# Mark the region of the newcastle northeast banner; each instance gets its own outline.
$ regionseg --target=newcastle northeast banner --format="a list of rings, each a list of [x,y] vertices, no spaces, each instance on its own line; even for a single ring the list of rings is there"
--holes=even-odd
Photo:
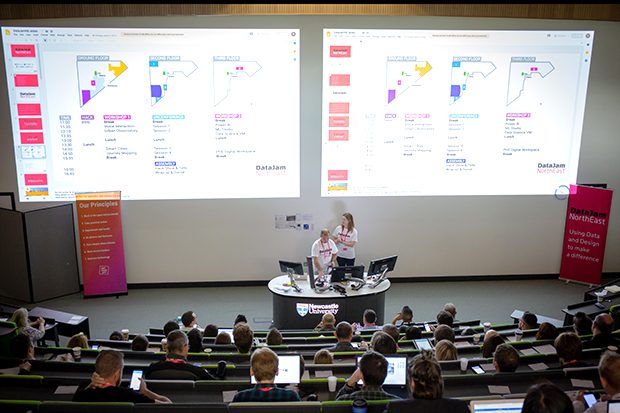
[[[78,221],[84,291],[84,296],[109,295],[127,293],[124,253],[120,204],[121,192],[111,192],[81,193],[76,194],[76,205]]]
[[[567,212],[560,274],[560,278],[590,284],[600,284],[608,225],[613,191],[606,189],[584,186],[571,185]]]

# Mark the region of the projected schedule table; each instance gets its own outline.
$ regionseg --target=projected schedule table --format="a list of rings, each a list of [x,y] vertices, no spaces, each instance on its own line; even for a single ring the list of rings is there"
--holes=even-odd
[[[299,292],[292,288],[284,286],[290,281],[287,275],[282,275],[272,279],[267,285],[273,296],[273,325],[279,329],[312,329],[320,322],[324,313],[332,312],[338,321],[344,321],[361,323],[364,310],[371,308],[377,313],[377,325],[384,324],[385,293],[391,286],[390,281],[386,279],[373,289],[366,285],[356,291],[351,288],[349,284],[338,284],[346,288],[346,295],[342,295],[338,292],[333,290],[318,292],[311,289],[307,278],[295,281],[303,291]]]

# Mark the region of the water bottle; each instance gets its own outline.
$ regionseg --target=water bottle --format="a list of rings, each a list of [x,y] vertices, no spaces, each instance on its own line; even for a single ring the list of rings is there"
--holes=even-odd
[[[182,318],[181,316],[177,316],[176,320],[178,325],[179,325],[180,328],[184,327],[183,326],[182,322]]]

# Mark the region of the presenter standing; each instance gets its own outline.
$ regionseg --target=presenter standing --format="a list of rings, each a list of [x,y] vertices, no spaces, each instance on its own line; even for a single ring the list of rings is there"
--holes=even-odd
[[[338,249],[337,258],[337,262],[339,266],[353,266],[355,261],[355,250],[354,248],[358,239],[358,232],[354,225],[353,215],[347,212],[342,215],[341,225],[335,228],[332,234],[332,240],[335,242]]]
[[[338,249],[333,240],[329,238],[330,234],[328,229],[321,229],[320,238],[313,243],[311,253],[314,266],[317,270],[319,277],[324,277],[328,267],[336,265],[336,260]]]

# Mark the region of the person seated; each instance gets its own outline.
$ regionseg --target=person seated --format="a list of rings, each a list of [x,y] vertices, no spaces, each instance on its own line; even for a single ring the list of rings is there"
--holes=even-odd
[[[132,341],[131,348],[132,351],[147,351],[147,350],[149,346],[149,342],[146,336],[139,334],[141,335],[136,335]]]
[[[316,364],[333,364],[334,362],[333,356],[329,350],[325,349],[321,349],[316,352],[313,359],[313,363]]]
[[[277,328],[271,328],[266,337],[266,344],[269,346],[278,346],[283,344],[283,338],[281,333],[280,332]]]
[[[395,342],[398,342],[400,338],[400,332],[398,328],[395,325],[391,324],[385,324],[381,329],[381,330],[389,335],[393,338]]]
[[[19,333],[11,339],[9,346],[9,350],[12,357],[20,360],[17,362],[19,369],[19,375],[29,375],[32,366],[28,360],[35,360],[35,349],[30,337],[24,333]]]
[[[564,332],[557,337],[554,342],[554,346],[556,349],[558,357],[560,361],[560,366],[562,369],[576,367],[588,367],[590,365],[580,360],[582,355],[582,344],[578,336],[572,332]]]
[[[206,380],[212,380],[216,378],[213,375],[204,369],[187,362],[187,356],[189,352],[189,342],[186,333],[180,330],[175,330],[168,335],[167,340],[168,352],[165,359],[151,364],[146,370],[144,374],[145,378],[150,379],[173,379]],[[226,364],[223,360],[218,363],[217,377],[223,378],[225,372]]]
[[[537,329],[538,327],[538,320],[536,315],[528,311],[525,311],[519,321],[518,325],[519,329],[524,330],[528,330]]]
[[[253,388],[244,390],[236,393],[232,401],[233,403],[238,402],[270,402],[301,401],[300,396],[295,391],[277,387],[274,383],[275,378],[279,371],[277,354],[267,347],[257,349],[253,352],[250,361],[250,375],[255,376],[256,384]]]
[[[573,319],[573,328],[575,333],[580,336],[588,335],[592,334],[592,327],[593,321],[583,312],[577,312]]]
[[[457,360],[458,356],[457,349],[455,345],[450,340],[444,339],[438,342],[435,346],[435,356],[438,361]]]
[[[203,337],[217,337],[218,333],[219,330],[217,326],[213,324],[208,324],[205,328],[203,333]]]
[[[509,344],[504,343],[497,346],[493,356],[493,364],[497,372],[502,373],[510,373],[515,372],[518,367],[519,363],[519,355],[517,351],[514,347]]]
[[[233,335],[234,343],[237,349],[240,354],[249,354],[253,344],[253,339],[254,337],[252,329],[245,323],[241,322],[236,324],[233,330]]]
[[[325,331],[335,331],[336,329],[335,324],[336,320],[333,314],[331,313],[324,313],[320,322],[314,329],[316,331],[320,331],[318,332]]]
[[[351,344],[353,336],[353,330],[351,324],[350,324],[344,320],[337,325],[334,333],[337,339],[338,343],[335,345],[326,349],[333,353],[338,352],[344,352],[357,351],[358,349]]]
[[[405,336],[404,339],[406,340],[410,340],[421,339],[422,337],[422,333],[421,329],[416,326],[407,326],[404,332]]]
[[[66,347],[70,348],[79,347],[83,349],[89,349],[88,339],[86,335],[84,333],[80,332],[72,336],[71,337],[68,341]]]
[[[620,354],[610,351],[606,351],[601,357],[598,366],[598,371],[601,384],[606,393],[596,404],[586,410],[583,401],[583,395],[578,396],[577,400],[573,402],[574,412],[579,413],[585,412],[586,413],[603,413],[608,411],[607,400],[620,400]]]
[[[435,329],[433,333],[435,344],[442,340],[446,339],[452,342],[456,341],[455,340],[455,334],[453,329],[449,326],[444,324],[439,324]]]
[[[177,322],[173,320],[168,320],[170,321],[166,322],[163,328],[163,332],[165,337],[167,337],[169,333],[175,330],[179,330],[180,327],[179,326]]]
[[[377,330],[381,327],[376,324],[377,316],[375,311],[371,309],[366,309],[363,314],[362,320],[362,324],[360,327],[357,323],[353,323],[354,331],[360,331]]]
[[[522,406],[521,413],[573,413],[573,406],[571,401],[567,394],[553,383],[540,383],[530,387],[527,392]]]
[[[482,356],[485,358],[489,358],[493,356],[493,354],[498,346],[504,343],[504,341],[496,330],[488,330],[485,334],[483,341],[482,348]]]
[[[112,332],[109,337],[109,340],[114,341],[124,341],[124,339],[122,333],[119,331],[116,330]],[[178,329],[178,324],[177,327]]]
[[[413,320],[414,316],[413,311],[409,306],[406,305],[402,307],[401,311],[396,314],[391,321],[391,325],[392,324],[398,327],[405,327],[413,324]]]
[[[232,340],[231,335],[224,331],[218,333],[214,341],[214,344],[219,345],[225,345],[232,344]]]
[[[444,386],[439,363],[434,359],[431,351],[426,350],[422,350],[422,352],[413,359],[409,368],[409,385],[413,399],[409,399],[389,402],[386,411],[388,413],[408,413],[413,412],[436,413],[469,413],[469,407],[467,401],[447,398],[443,398],[443,394]]]
[[[148,389],[144,380],[140,379],[140,390],[138,391],[125,387],[120,387],[123,369],[123,353],[115,350],[103,350],[99,354],[95,362],[95,371],[91,382],[86,388],[78,390],[74,395],[73,402],[121,402],[144,403],[171,403],[170,399],[164,396],[154,393]]]
[[[558,337],[559,333],[558,329],[552,324],[547,322],[541,323],[535,336],[536,340],[554,340]]]
[[[448,312],[444,310],[441,310],[437,315],[436,320],[437,318],[437,325],[446,325],[450,327],[453,327],[454,319],[451,313]]]
[[[242,314],[238,314],[235,319],[233,325],[233,327],[237,325],[239,323],[243,323],[248,324],[247,318],[246,316]]]
[[[592,348],[606,348],[610,346],[620,347],[620,341],[612,336],[612,333],[614,321],[611,315],[607,313],[596,315],[592,325],[593,338],[583,343],[583,348],[587,349]]]
[[[196,314],[193,311],[189,310],[182,314],[181,319],[181,321],[183,325],[183,329],[189,330],[193,328],[201,328],[198,326],[198,322]]]
[[[202,341],[203,337],[202,332],[198,328],[194,328],[187,333],[189,345],[189,352],[194,353],[203,353],[203,348]]]
[[[384,356],[391,355],[395,355],[398,350],[398,346],[396,342],[393,337],[386,333],[382,331],[376,331],[373,335],[371,340],[370,347],[375,351],[384,355]]]
[[[453,318],[453,320],[456,320],[456,316],[457,312],[456,308],[454,304],[450,302],[449,302],[445,304],[443,310],[451,314]]]
[[[30,322],[28,316],[28,310],[25,308],[18,308],[12,315],[8,321],[15,323],[18,335],[22,333],[28,336],[34,345],[45,336],[45,320],[39,316],[35,322]]]
[[[376,400],[399,399],[399,397],[384,391],[382,385],[387,375],[388,363],[385,357],[381,354],[375,351],[368,351],[360,359],[359,366],[351,376],[346,381],[339,391],[336,396],[336,400],[351,400],[361,398],[368,400]],[[360,388],[358,382],[361,378],[363,384]]]

